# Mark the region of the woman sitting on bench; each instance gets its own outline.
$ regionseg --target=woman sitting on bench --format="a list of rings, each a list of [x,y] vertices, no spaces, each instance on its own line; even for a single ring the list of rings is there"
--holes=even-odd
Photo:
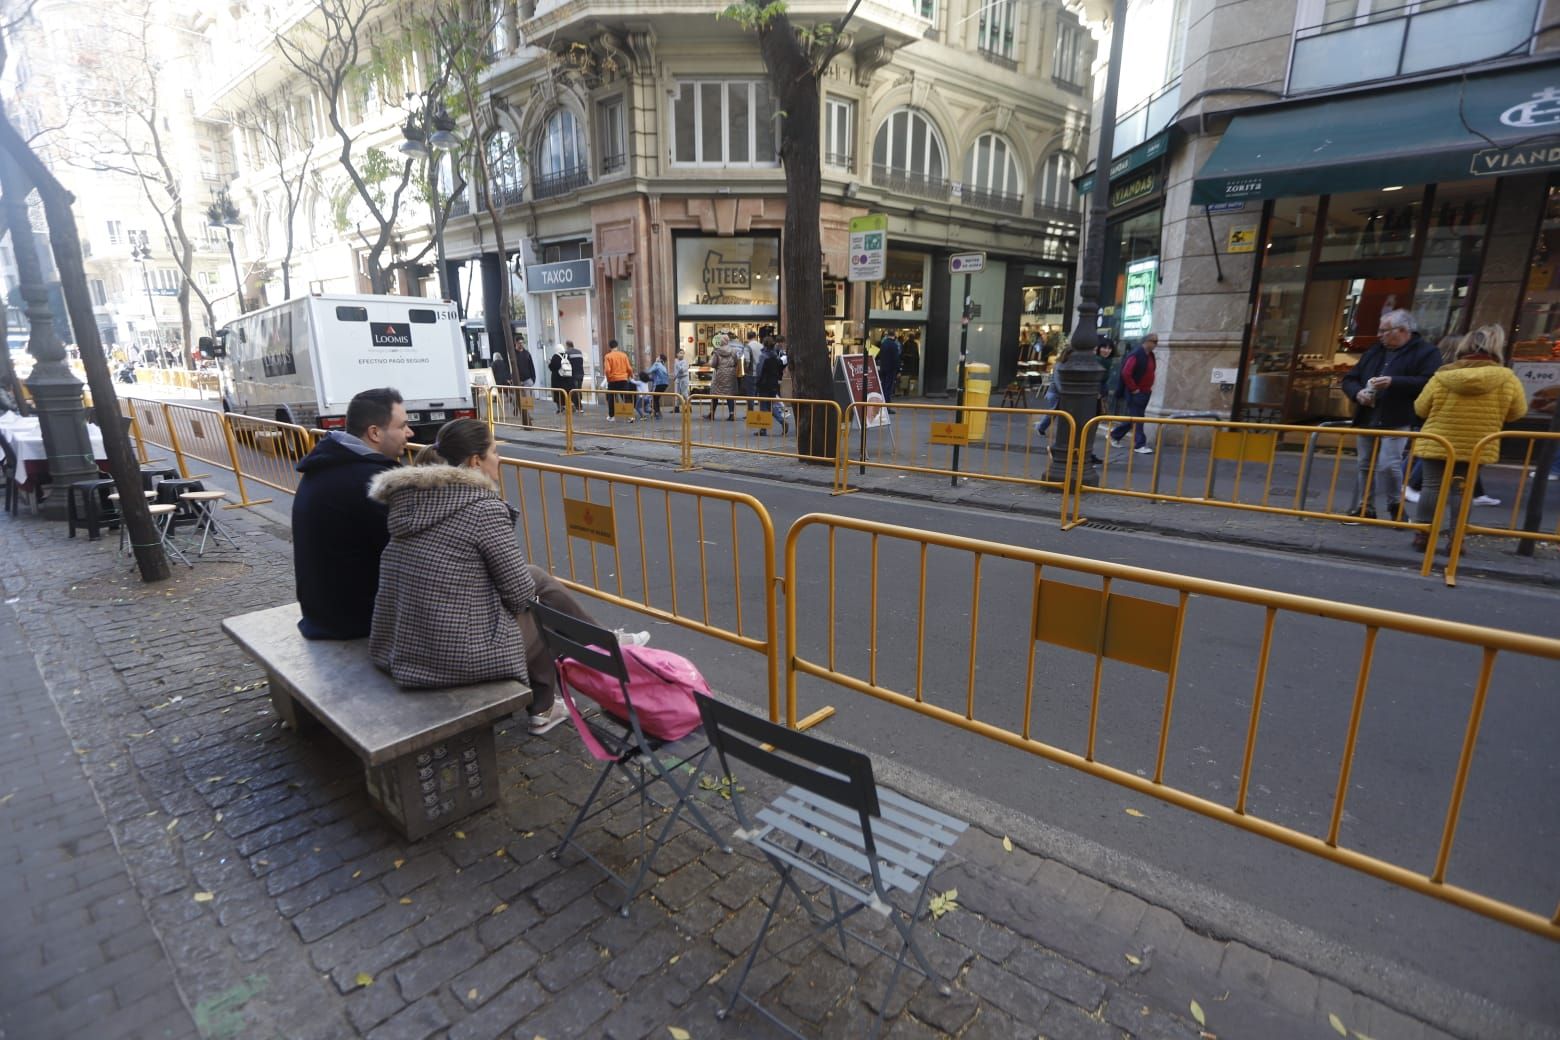
[[[524,605],[534,597],[560,611],[590,621],[590,615],[548,571],[527,562],[514,534],[516,513],[499,492],[499,450],[485,422],[461,418],[443,426],[433,444],[421,450],[413,466],[385,470],[370,483],[369,496],[387,506],[390,540],[382,556],[370,643],[372,661],[405,688],[438,688],[505,679],[528,683],[532,689],[529,724],[531,733],[545,733],[568,717],[563,701],[555,699],[556,676],[538,627]],[[646,643],[647,633],[623,634],[623,642]]]

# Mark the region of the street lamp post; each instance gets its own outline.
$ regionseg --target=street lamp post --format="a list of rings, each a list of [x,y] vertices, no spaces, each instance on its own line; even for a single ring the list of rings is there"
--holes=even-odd
[[[155,305],[155,301],[150,284],[148,266],[152,255],[148,245],[132,246],[131,257],[140,269],[152,324],[151,333],[155,364],[159,367],[165,367],[160,332],[160,326]]]
[[[1059,407],[1072,415],[1078,430],[1098,414],[1099,368],[1096,349],[1109,193],[1109,168],[1113,157],[1115,114],[1128,0],[1114,0],[1110,51],[1100,115],[1099,137],[1078,291],[1077,317],[1070,338],[1071,356],[1054,368],[1052,376],[1057,386]],[[1078,474],[1086,482],[1093,482],[1092,443],[1081,444]],[[1052,471],[1065,469],[1065,447],[1060,454],[1054,440],[1051,453]]]
[[[441,298],[454,299],[449,285],[442,225],[437,216],[440,210],[437,179],[437,154],[458,148],[461,142],[454,132],[456,123],[442,102],[436,102],[426,91],[420,98],[422,103],[418,110],[409,114],[402,131],[404,140],[400,146],[401,153],[426,159],[427,189],[436,257],[437,275]],[[408,101],[420,95],[407,93]]]
[[[234,278],[238,310],[241,315],[246,312],[243,283],[237,262],[233,234],[233,230],[244,228],[240,216],[226,189],[218,191],[217,199],[207,208],[208,225],[212,227],[222,227],[226,234],[226,241]]]

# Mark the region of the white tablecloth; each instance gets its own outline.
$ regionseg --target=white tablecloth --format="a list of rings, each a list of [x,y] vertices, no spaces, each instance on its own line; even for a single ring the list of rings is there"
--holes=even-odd
[[[36,416],[22,417],[11,411],[0,415],[0,433],[10,445],[17,460],[17,481],[25,486],[31,478],[26,464],[44,462],[47,458],[39,421]],[[106,460],[106,454],[101,433],[95,424],[87,424],[95,459]],[[39,467],[33,466],[35,473]]]

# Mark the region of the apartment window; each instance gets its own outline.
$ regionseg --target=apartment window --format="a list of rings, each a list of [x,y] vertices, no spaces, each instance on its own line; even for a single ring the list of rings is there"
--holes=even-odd
[[[104,282],[100,279],[92,279],[89,284],[91,297],[94,306],[99,307],[106,306],[107,300],[107,296]]]
[[[762,80],[681,82],[672,107],[672,151],[674,163],[717,166],[772,166],[777,162],[778,127],[775,108],[767,82]]]
[[[489,9],[490,24],[491,28],[489,54],[493,56],[503,55],[512,49],[514,42],[511,35],[507,12],[510,0],[492,0]]]
[[[132,229],[127,232],[127,244],[133,247],[139,247],[145,249],[149,249],[149,235],[146,230]]]
[[[1058,28],[1055,52],[1053,58],[1053,78],[1061,83],[1075,87],[1081,87],[1083,83],[1081,50],[1083,41],[1083,33],[1081,27],[1074,23],[1062,21],[1058,23]]]
[[[575,190],[589,183],[586,142],[580,122],[572,111],[559,108],[549,119],[543,132],[540,144],[539,178],[534,187],[537,197],[547,197]]]
[[[177,293],[179,282],[179,275],[177,270],[172,268],[158,268],[153,271],[152,284],[155,291],[161,294],[173,295]]]
[[[882,124],[876,135],[873,152],[873,168],[910,174],[931,181],[944,181],[947,172],[946,153],[938,131],[926,116],[918,111],[906,108],[893,112]]]
[[[519,154],[512,135],[502,129],[494,132],[487,140],[485,153],[491,184],[494,204],[500,206],[512,204],[520,201],[523,194],[523,181]]]
[[[123,226],[121,221],[107,221],[106,226],[108,243],[115,246],[120,245],[123,238]]]
[[[1023,191],[1021,176],[1012,148],[1004,138],[994,133],[986,133],[979,136],[967,156],[964,172],[964,201],[973,205],[1019,212]]]
[[[937,5],[936,0],[912,0],[914,11],[920,17],[929,21],[936,21]]]
[[[982,52],[1012,61],[1015,46],[1016,0],[982,0],[979,18],[978,46]]]
[[[1080,199],[1073,183],[1078,175],[1077,162],[1067,153],[1055,153],[1044,163],[1036,205],[1062,211],[1075,212],[1079,207]]]
[[[852,100],[829,96],[826,101],[824,163],[828,165],[854,171],[855,117],[856,103]]]
[[[598,148],[602,174],[617,172],[626,168],[626,139],[624,123],[624,100],[620,95],[597,103]]]

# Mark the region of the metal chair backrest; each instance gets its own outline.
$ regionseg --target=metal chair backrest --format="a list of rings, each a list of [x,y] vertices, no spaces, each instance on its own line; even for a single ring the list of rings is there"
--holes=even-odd
[[[732,757],[776,778],[859,813],[864,844],[870,856],[875,851],[869,819],[881,815],[871,759],[865,754],[836,746],[818,738],[779,725],[696,692],[696,698],[708,739],[720,758],[722,775],[732,775],[726,759]],[[743,829],[752,829],[734,792],[733,803]]]

